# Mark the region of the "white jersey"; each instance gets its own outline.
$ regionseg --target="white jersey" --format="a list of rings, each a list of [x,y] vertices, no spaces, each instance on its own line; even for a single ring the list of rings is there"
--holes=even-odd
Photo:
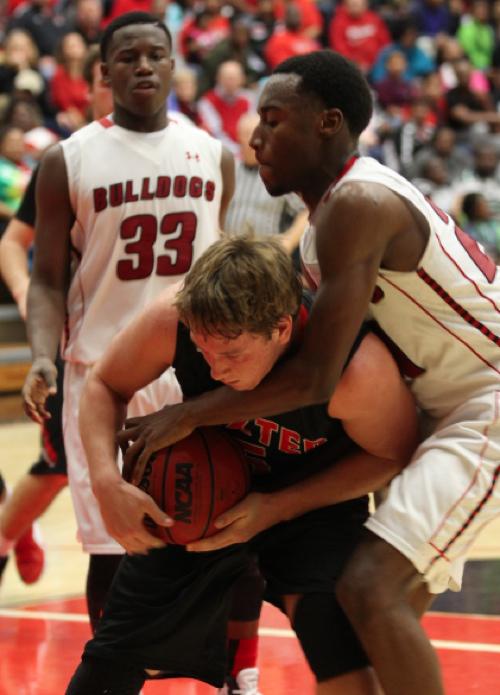
[[[221,170],[221,144],[202,130],[172,121],[161,131],[146,133],[127,130],[114,124],[109,117],[88,125],[61,143],[67,168],[70,200],[75,214],[75,222],[71,232],[71,241],[78,264],[72,278],[67,301],[67,328],[64,343],[64,359],[89,365],[100,357],[113,336],[166,287],[185,275],[193,263],[219,236],[219,211],[223,185]]]
[[[437,417],[443,416],[469,398],[500,388],[500,274],[494,263],[471,238],[459,229],[450,217],[435,207],[411,184],[401,176],[372,158],[362,157],[354,160],[345,174],[332,185],[332,191],[350,181],[365,181],[384,185],[412,204],[428,222],[430,235],[427,246],[416,270],[412,272],[396,272],[380,269],[369,312],[385,333],[398,347],[412,366],[414,378],[412,389],[421,407]],[[321,280],[316,251],[315,229],[311,226],[304,235],[301,244],[301,254],[305,269],[317,286]]]

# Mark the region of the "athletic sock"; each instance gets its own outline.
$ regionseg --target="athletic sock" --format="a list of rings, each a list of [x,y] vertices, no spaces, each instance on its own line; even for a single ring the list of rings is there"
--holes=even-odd
[[[255,668],[257,664],[258,648],[258,636],[254,636],[250,638],[234,639],[229,639],[228,650],[231,666],[231,676],[236,677],[240,671],[250,668]]]

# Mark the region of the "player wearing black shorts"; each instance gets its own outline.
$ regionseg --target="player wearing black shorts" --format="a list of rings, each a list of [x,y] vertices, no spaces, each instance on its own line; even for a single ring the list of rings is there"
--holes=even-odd
[[[18,570],[22,580],[29,584],[37,581],[43,571],[44,559],[43,549],[34,537],[31,526],[50,504],[67,483],[66,460],[62,432],[62,392],[63,362],[58,358],[58,369],[57,392],[48,399],[46,406],[51,418],[45,420],[42,426],[40,452],[37,460],[15,486],[11,496],[7,498],[0,514],[0,573],[5,568],[10,548],[14,549]],[[29,263],[19,263],[18,258],[25,254],[29,262],[34,232],[36,209],[35,192],[36,174],[35,170],[16,215],[9,223],[1,243],[0,252],[0,267],[24,318]]]
[[[120,410],[140,383],[170,365],[174,366],[186,400],[226,382],[243,391],[258,382],[278,360],[284,360],[299,346],[311,299],[302,293],[292,263],[276,241],[239,239],[216,242],[195,264],[174,304],[171,297],[163,297],[119,335],[93,371],[83,395],[81,425],[94,487],[109,531],[130,551],[138,553],[154,547],[148,554],[126,555],[117,573],[101,623],[94,638],[87,643],[81,663],[68,687],[67,695],[138,694],[146,677],[194,677],[219,687],[223,681],[227,657],[225,639],[233,584],[255,559],[266,582],[266,598],[288,614],[322,692],[372,694],[377,687],[363,651],[335,598],[335,581],[360,537],[368,512],[367,492],[386,483],[403,465],[413,445],[416,427],[413,403],[387,350],[365,326],[360,333],[345,372],[344,391],[329,403],[231,425],[226,430],[253,452],[253,492],[239,505],[240,509],[259,508],[258,522],[235,535],[229,526],[213,538],[199,542],[217,549],[196,553],[180,546],[158,547],[158,540],[132,525],[147,513],[160,524],[164,516],[145,493],[124,482],[104,460],[104,454],[113,455],[110,427],[120,419]],[[130,522],[130,532],[118,527]]]

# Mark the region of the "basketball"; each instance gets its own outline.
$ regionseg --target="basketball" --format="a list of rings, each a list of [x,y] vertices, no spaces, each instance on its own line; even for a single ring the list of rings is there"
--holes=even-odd
[[[218,516],[241,500],[249,491],[249,469],[243,450],[229,435],[218,429],[209,427],[197,429],[186,438],[157,452],[148,463],[139,487],[152,496],[160,508],[176,522],[172,528],[160,527],[148,517],[144,520],[148,530],[167,543],[181,545],[213,535],[217,530],[212,524]]]

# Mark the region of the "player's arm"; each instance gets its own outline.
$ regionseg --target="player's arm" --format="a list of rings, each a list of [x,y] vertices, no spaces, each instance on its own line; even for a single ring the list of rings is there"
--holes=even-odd
[[[65,302],[70,276],[70,233],[74,218],[69,196],[67,175],[62,148],[57,144],[45,154],[40,165],[36,186],[36,240],[33,269],[28,294],[28,307],[27,328],[33,356],[33,364],[24,384],[23,393],[27,413],[38,422],[49,416],[45,408],[45,402],[48,395],[56,390],[56,369],[54,363],[65,318]]]
[[[35,232],[34,228],[35,214],[35,195],[36,169],[26,189],[20,206],[16,214],[10,221],[0,241],[0,272],[18,307],[22,318],[26,320],[26,307],[29,282],[28,252],[33,243]]]
[[[34,236],[34,227],[28,225],[14,217],[10,221],[0,243],[0,271],[6,285],[9,289],[18,307],[22,318],[26,320],[26,302],[29,283],[28,256],[28,250],[32,244]]]
[[[278,505],[284,519],[294,518],[313,509],[348,500],[385,487],[409,461],[418,441],[418,423],[416,406],[412,395],[402,378],[395,362],[385,345],[373,334],[367,334],[347,367],[329,403],[329,415],[341,420],[345,431],[360,449],[344,457],[322,472],[276,494],[271,503]]]
[[[296,215],[289,228],[279,235],[279,239],[283,245],[286,251],[290,254],[298,247],[301,238],[307,226],[308,215],[308,211],[305,209],[299,211]]]
[[[235,171],[234,158],[231,152],[226,148],[222,146],[221,163],[221,170],[223,186],[219,216],[219,228],[224,231],[227,210],[234,193],[235,185]]]
[[[135,393],[161,375],[172,363],[175,350],[177,330],[177,313],[172,304],[173,291],[170,289],[164,293],[115,337],[102,357],[91,370],[81,396],[79,415],[80,431],[88,463],[92,489],[99,503],[104,522],[109,533],[130,552],[145,552],[148,548],[161,546],[162,542],[147,532],[143,524],[144,515],[148,513],[158,524],[167,525],[168,521],[164,513],[159,509],[150,496],[124,480],[117,465],[117,448],[116,433],[122,426],[126,414],[127,404]]]
[[[346,432],[360,448],[333,463],[330,467],[278,492],[266,494],[252,493],[217,520],[217,526],[223,530],[217,535],[190,545],[190,550],[206,551],[245,541],[274,524],[295,518],[312,510],[353,499],[383,487],[407,464],[417,443],[417,415],[413,397],[401,378],[396,364],[385,346],[374,334],[367,334],[349,363],[329,404],[329,415],[341,419]]]

